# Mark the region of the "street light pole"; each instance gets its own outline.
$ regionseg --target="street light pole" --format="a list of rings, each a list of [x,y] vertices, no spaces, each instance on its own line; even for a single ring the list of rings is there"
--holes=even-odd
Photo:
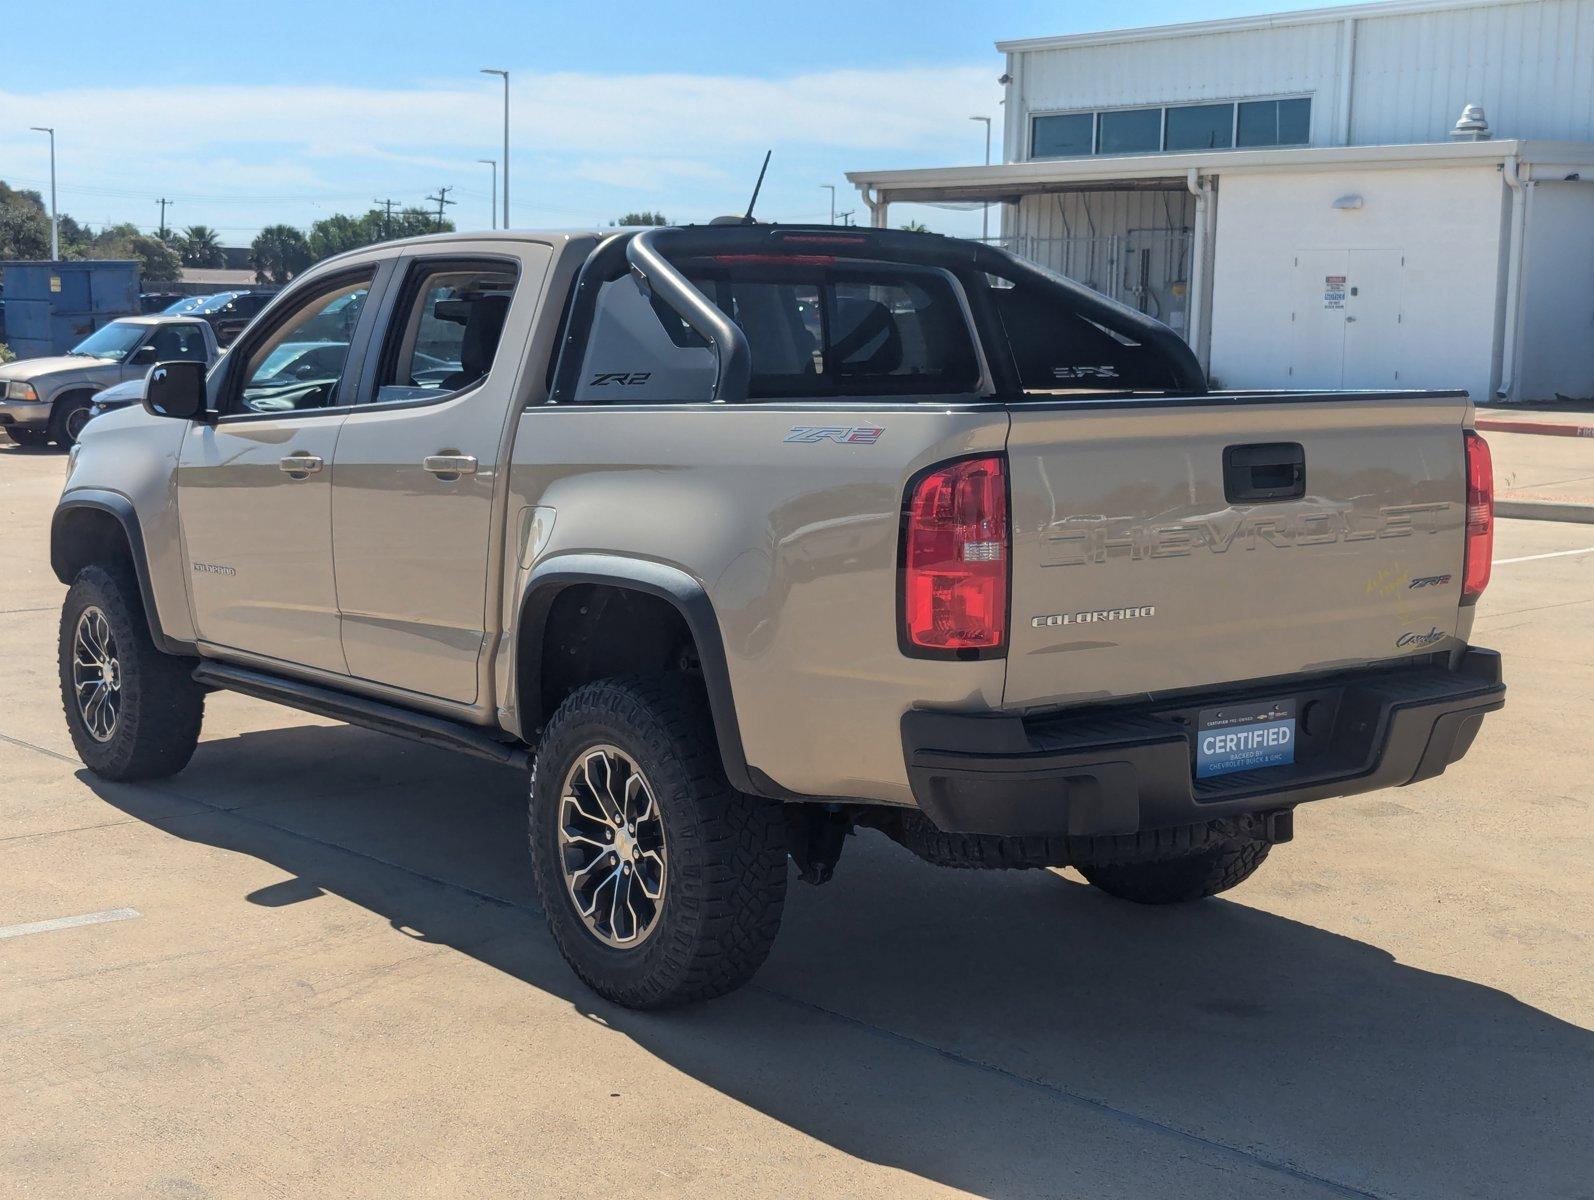
[[[59,228],[57,210],[56,187],[55,136],[54,127],[30,127],[33,131],[44,132],[49,136],[50,146],[50,169],[51,257],[52,261],[59,260]]]
[[[507,70],[484,68],[481,73],[499,76],[503,79],[503,136],[502,169],[503,183],[502,187],[503,227],[506,231],[510,227],[509,206],[509,88],[510,76]]]
[[[476,161],[490,166],[492,178],[492,200],[490,210],[493,230],[497,228],[497,160],[487,159],[480,159]]]
[[[970,116],[971,120],[985,123],[985,151],[984,164],[989,167],[991,159],[991,142],[992,118],[988,116]],[[982,241],[989,241],[989,204],[987,200],[982,206]]]
[[[827,189],[830,194],[830,216],[829,223],[834,226],[836,214],[835,206],[836,198],[836,190],[835,185],[820,185],[823,189]]]

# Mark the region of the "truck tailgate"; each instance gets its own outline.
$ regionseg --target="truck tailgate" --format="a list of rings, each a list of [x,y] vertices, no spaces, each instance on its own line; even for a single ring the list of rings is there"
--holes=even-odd
[[[1471,405],[1461,393],[1213,396],[1181,401],[1040,402],[1012,406],[1008,446],[1013,536],[1010,646],[1004,704],[1022,710],[1374,663],[1441,650],[1456,631],[1463,569],[1465,505],[1463,430]]]

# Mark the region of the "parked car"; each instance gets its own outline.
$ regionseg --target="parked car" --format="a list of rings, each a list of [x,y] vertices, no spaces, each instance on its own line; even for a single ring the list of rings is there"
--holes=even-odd
[[[92,415],[92,399],[108,386],[140,377],[158,362],[191,361],[208,365],[221,353],[212,329],[204,320],[156,315],[122,318],[102,326],[63,356],[24,359],[0,365],[0,426],[19,445],[38,446],[52,441],[65,448],[73,445]]]
[[[1236,887],[1291,835],[1298,805],[1430,779],[1461,758],[1504,695],[1499,655],[1469,644],[1476,604],[1489,579],[1493,522],[1490,460],[1463,392],[1215,392],[1186,344],[1159,322],[993,246],[900,231],[725,225],[611,234],[469,234],[384,244],[324,261],[303,274],[208,375],[198,361],[153,370],[144,405],[95,420],[74,455],[51,529],[51,567],[68,590],[60,623],[61,691],[73,746],[91,772],[113,781],[165,777],[190,761],[211,689],[229,689],[525,769],[532,872],[556,944],[579,977],[612,1002],[646,1009],[719,994],[746,982],[766,956],[780,922],[790,859],[805,882],[828,880],[854,828],[872,826],[933,863],[963,868],[1075,866],[1104,893],[1146,905],[1191,901]],[[358,306],[346,353],[324,379],[284,381],[310,331]],[[413,369],[419,344],[459,368],[440,378]]]
[[[139,295],[139,310],[141,314],[162,313],[169,312],[175,303],[190,298],[183,294],[168,292],[146,292]]]
[[[196,307],[208,300],[209,296],[199,295],[201,296],[184,296],[176,298],[161,311],[167,315],[180,315],[191,314]]]
[[[275,292],[245,291],[234,291],[201,298],[200,302],[186,312],[190,315],[199,317],[210,323],[221,346],[227,346],[274,297]]]

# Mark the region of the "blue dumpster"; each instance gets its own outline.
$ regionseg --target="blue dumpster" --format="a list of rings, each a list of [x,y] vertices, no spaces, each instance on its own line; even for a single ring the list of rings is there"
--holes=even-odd
[[[119,317],[138,314],[141,264],[135,260],[85,260],[77,261],[0,261],[0,277],[4,284],[6,342],[20,359],[64,353],[93,331]]]

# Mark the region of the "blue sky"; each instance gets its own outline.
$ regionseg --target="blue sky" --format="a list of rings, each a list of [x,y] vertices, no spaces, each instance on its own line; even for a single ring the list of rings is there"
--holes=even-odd
[[[979,162],[984,136],[971,114],[1001,116],[997,40],[1242,15],[1313,5],[1239,0],[1043,3],[856,3],[582,4],[503,0],[271,0],[142,6],[86,0],[63,4],[0,0],[0,24],[13,68],[0,78],[0,180],[42,190],[48,179],[46,140],[28,126],[56,125],[61,209],[94,225],[125,220],[153,229],[160,195],[171,198],[170,223],[216,226],[227,243],[245,243],[261,225],[281,221],[303,226],[333,211],[363,211],[379,196],[414,204],[448,184],[461,228],[488,225],[489,168],[474,161],[500,155],[500,84],[477,69],[502,66],[513,73],[511,202],[515,226],[592,227],[633,208],[659,208],[675,220],[700,220],[743,207],[765,147],[775,152],[759,215],[782,220],[827,220],[831,182],[841,208],[867,215],[842,174],[851,169]],[[914,215],[947,232],[976,231],[978,214],[893,208],[894,221]]]

